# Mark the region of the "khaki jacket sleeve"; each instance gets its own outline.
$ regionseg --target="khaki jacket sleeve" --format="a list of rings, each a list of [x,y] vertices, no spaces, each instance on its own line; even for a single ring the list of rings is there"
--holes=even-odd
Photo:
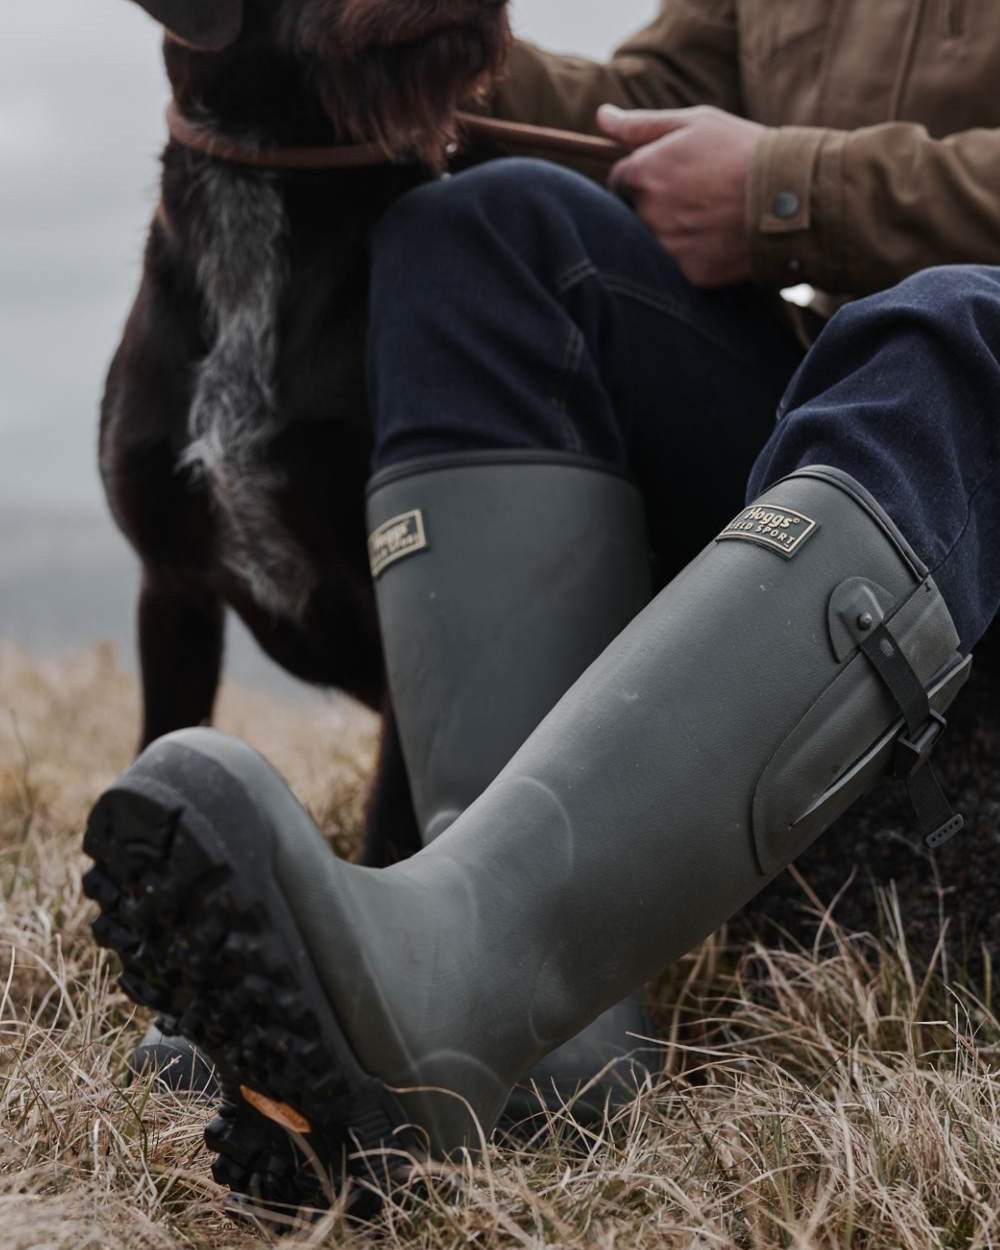
[[[585,132],[596,132],[595,113],[600,103],[609,102],[624,107],[665,108],[709,103],[732,112],[742,112],[735,0],[663,0],[660,15],[648,26],[620,47],[606,63],[546,52],[527,42],[518,42],[513,47],[505,73],[489,102],[488,111],[505,119]]]
[[[1000,264],[1000,130],[977,129],[934,140],[922,125],[889,123],[848,132],[804,127],[784,127],[769,131],[757,149],[748,188],[748,226],[755,279],[771,287],[806,281],[831,293],[861,295],[887,288],[913,273],[934,265],[960,263]]]

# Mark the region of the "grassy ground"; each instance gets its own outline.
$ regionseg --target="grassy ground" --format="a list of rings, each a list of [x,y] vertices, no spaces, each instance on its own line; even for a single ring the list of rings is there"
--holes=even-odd
[[[811,939],[788,950],[754,941],[733,949],[722,934],[653,987],[666,1074],[597,1135],[581,1140],[557,1120],[529,1146],[494,1145],[451,1205],[434,1190],[415,1210],[388,1209],[374,1228],[350,1229],[335,1215],[284,1244],[389,1247],[587,1246],[608,1250],[737,1247],[985,1247],[1000,1244],[1000,1088],[992,1074],[1000,1028],[992,1010],[988,964],[982,993],[946,987],[936,969],[920,970],[909,957],[897,907],[889,895],[883,904],[883,940],[838,929],[836,914],[816,918]],[[207,1111],[123,1080],[123,1058],[145,1027],[114,983],[114,962],[89,941],[90,906],[80,892],[80,832],[89,803],[129,760],[137,719],[136,691],[108,652],[98,650],[70,661],[41,663],[0,647],[0,1250],[209,1247],[230,1250],[266,1243],[266,1233],[233,1225],[223,1216],[200,1135]],[[219,723],[251,739],[280,767],[343,851],[355,844],[376,726],[371,719],[332,704],[297,710],[228,690]]]

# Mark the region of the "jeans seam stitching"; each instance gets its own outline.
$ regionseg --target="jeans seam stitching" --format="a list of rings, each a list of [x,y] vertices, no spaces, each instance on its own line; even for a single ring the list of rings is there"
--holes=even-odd
[[[601,271],[589,261],[579,263],[565,272],[557,282],[557,293],[564,297],[572,288],[588,278],[596,278],[608,291],[629,297],[673,318],[693,332],[712,343],[738,363],[754,365],[753,354],[737,349],[733,344],[697,322],[683,315],[683,306],[679,303],[637,283]]]
[[[591,260],[581,260],[562,273],[556,281],[556,292],[561,296],[565,294],[574,286],[588,276],[600,277],[599,271]]]
[[[559,375],[562,380],[562,385],[554,396],[555,404],[567,450],[579,452],[583,449],[578,430],[569,415],[568,394],[582,355],[584,336],[581,330],[574,324],[567,338],[559,368]]]
[[[604,276],[604,281],[608,289],[629,296],[639,302],[644,303],[670,316],[714,344],[740,363],[754,364],[752,354],[735,348],[731,343],[697,322],[683,315],[683,307],[680,303],[631,281],[613,276]]]

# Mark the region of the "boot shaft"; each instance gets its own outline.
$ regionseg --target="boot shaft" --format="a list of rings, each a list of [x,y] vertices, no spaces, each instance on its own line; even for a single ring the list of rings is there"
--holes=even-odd
[[[484,453],[416,460],[377,475],[368,489],[369,543],[388,679],[423,843],[431,842],[485,789],[572,682],[641,609],[650,597],[650,558],[641,495],[628,478],[587,461],[555,454]]]

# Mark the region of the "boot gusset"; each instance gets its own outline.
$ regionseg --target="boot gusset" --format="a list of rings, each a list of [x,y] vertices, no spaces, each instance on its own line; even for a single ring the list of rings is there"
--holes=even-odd
[[[905,778],[930,767],[929,752],[947,724],[942,715],[970,674],[972,661],[955,655],[941,670],[920,675],[906,657],[919,648],[921,638],[950,629],[950,616],[931,579],[926,578],[903,603],[897,603],[883,588],[857,577],[840,584],[830,596],[829,634],[832,651],[845,666],[794,726],[766,763],[753,792],[753,834],[761,872],[769,875],[789,861],[789,846],[799,846],[840,817],[858,795],[885,774]],[[931,845],[940,845],[963,826],[941,796],[942,807],[921,806],[934,823],[924,830]],[[893,663],[908,675],[906,711],[884,680],[872,690],[872,675],[881,676],[885,663]],[[859,741],[872,743],[859,757],[855,755]],[[906,735],[913,724],[913,743]],[[830,768],[831,750],[837,763]]]

